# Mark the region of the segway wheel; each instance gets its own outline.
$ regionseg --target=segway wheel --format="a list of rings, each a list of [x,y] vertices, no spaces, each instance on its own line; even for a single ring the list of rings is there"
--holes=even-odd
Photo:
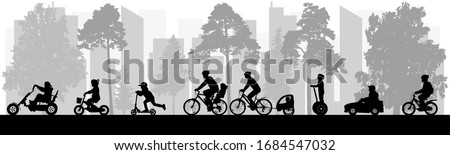
[[[55,115],[58,109],[57,105],[53,103],[51,103],[47,106],[46,113],[49,115]]]
[[[136,115],[137,114],[137,110],[136,109],[132,109],[131,111],[131,115]]]
[[[19,108],[17,104],[16,103],[12,103],[8,105],[7,110],[8,114],[11,115],[17,115],[18,111],[19,113]]]
[[[74,113],[77,115],[83,115],[84,111],[84,108],[80,105],[78,105],[74,107]]]
[[[416,109],[413,103],[409,102],[407,102],[403,104],[402,109],[403,113],[406,115],[413,115],[415,113]]]
[[[291,108],[283,109],[283,111],[284,115],[288,115],[289,116],[294,114],[295,113],[295,109],[293,107],[289,107]]]
[[[101,107],[100,105],[100,111],[99,111],[101,115],[107,115],[109,113],[109,109],[106,105],[102,105]]]
[[[153,108],[150,109],[150,114],[152,115],[156,115],[156,110]]]
[[[438,111],[438,107],[435,103],[431,102],[427,104],[425,112],[427,115],[435,115],[437,112]]]
[[[313,110],[316,114],[317,115],[322,116],[326,114],[328,110],[328,108],[326,104],[325,103],[317,102],[313,104]]]

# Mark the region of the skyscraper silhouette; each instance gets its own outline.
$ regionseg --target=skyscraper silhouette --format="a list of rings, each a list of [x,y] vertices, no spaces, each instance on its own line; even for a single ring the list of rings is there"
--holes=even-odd
[[[282,30],[281,34],[284,36],[289,30],[294,30],[296,29],[297,17],[294,15],[285,15],[284,12],[284,8],[282,7],[273,7],[273,3],[271,1],[271,5],[269,8],[269,49],[273,49],[273,44],[272,40],[276,33],[277,29],[281,28]]]

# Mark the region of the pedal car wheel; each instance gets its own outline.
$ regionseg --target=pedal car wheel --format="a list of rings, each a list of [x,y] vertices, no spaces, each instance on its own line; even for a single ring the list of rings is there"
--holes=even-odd
[[[434,115],[436,114],[438,110],[438,106],[434,103],[433,102],[429,102],[426,107],[425,113],[428,115]]]
[[[74,113],[77,115],[82,115],[84,112],[84,108],[80,105],[78,105],[74,107]]]
[[[55,115],[58,109],[56,104],[52,103],[51,103],[47,106],[46,113],[49,115]]]
[[[374,117],[375,116],[379,114],[379,110],[377,108],[373,108],[371,111],[371,113]]]
[[[186,114],[191,115],[196,115],[200,110],[200,103],[195,99],[189,99],[184,103],[183,108]]]
[[[241,115],[245,112],[246,108],[244,101],[243,101],[240,99],[236,99],[232,101],[230,105],[230,109],[231,113],[233,113],[235,115]]]
[[[351,116],[355,116],[357,113],[357,112],[356,108],[353,107],[348,110],[350,111],[348,111]]]
[[[7,110],[8,114],[11,115],[15,115],[19,112],[19,108],[17,104],[16,103],[12,103],[8,105]]]
[[[326,104],[325,103],[317,102],[313,104],[313,110],[316,114],[317,115],[322,116],[326,114],[328,110],[328,108]]]
[[[213,108],[212,110],[215,115],[223,115],[227,110],[227,105],[225,101],[221,100],[219,101],[221,102],[213,104]]]
[[[284,116],[285,115],[293,115],[295,112],[295,110],[292,106],[291,108],[283,109]]]
[[[406,115],[412,115],[414,114],[416,109],[413,103],[409,102],[407,102],[403,104],[402,109],[403,113]]]
[[[266,99],[261,99],[257,101],[256,105],[257,107],[256,106],[256,111],[261,115],[267,115],[271,113],[272,109],[272,105],[270,101]]]
[[[136,115],[137,114],[137,110],[136,109],[132,109],[131,111],[131,115]]]
[[[101,115],[107,115],[109,113],[109,109],[106,105],[102,105],[101,107],[100,105],[100,111],[99,111]]]
[[[152,115],[156,115],[156,110],[152,108],[150,110],[150,114]]]

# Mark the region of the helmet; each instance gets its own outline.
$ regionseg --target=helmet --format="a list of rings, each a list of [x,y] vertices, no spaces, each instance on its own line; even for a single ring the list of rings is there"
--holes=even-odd
[[[324,77],[324,75],[322,74],[318,74],[318,77],[323,79]]]
[[[204,70],[202,73],[204,76],[205,74],[208,75],[211,73],[207,70]]]
[[[425,74],[420,77],[423,79],[428,79],[430,77],[426,74]]]
[[[377,88],[373,85],[369,85],[371,86],[368,86],[369,90],[375,90]]]
[[[99,83],[99,79],[92,79],[91,82],[92,85],[98,85]]]
[[[53,86],[49,83],[51,82],[45,81],[44,86],[46,87],[50,87]]]
[[[247,71],[243,74],[246,75],[251,75],[251,72]]]
[[[139,86],[147,86],[147,83],[146,82],[142,82]]]

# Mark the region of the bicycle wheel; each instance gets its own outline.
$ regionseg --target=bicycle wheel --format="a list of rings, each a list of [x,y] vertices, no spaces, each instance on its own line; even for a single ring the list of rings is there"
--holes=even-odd
[[[223,115],[227,110],[227,105],[225,101],[221,100],[220,101],[219,103],[215,103],[213,104],[213,108],[212,110],[215,115]]]
[[[239,98],[234,100],[233,100],[230,105],[230,109],[231,113],[233,113],[235,115],[241,115],[245,112],[246,108],[244,101]]]
[[[436,114],[438,110],[438,106],[433,102],[431,102],[427,103],[427,104],[425,112],[427,115],[434,115]]]
[[[185,102],[183,106],[184,112],[189,115],[196,115],[200,110],[200,103],[195,99],[189,99],[186,101]]]
[[[266,115],[270,114],[270,113],[272,110],[272,106],[271,102],[267,99],[259,99],[256,104],[257,108],[256,106],[256,111],[261,115]]]
[[[402,109],[402,110],[405,115],[412,115],[414,114],[416,109],[413,103],[411,102],[407,102],[403,104]]]

